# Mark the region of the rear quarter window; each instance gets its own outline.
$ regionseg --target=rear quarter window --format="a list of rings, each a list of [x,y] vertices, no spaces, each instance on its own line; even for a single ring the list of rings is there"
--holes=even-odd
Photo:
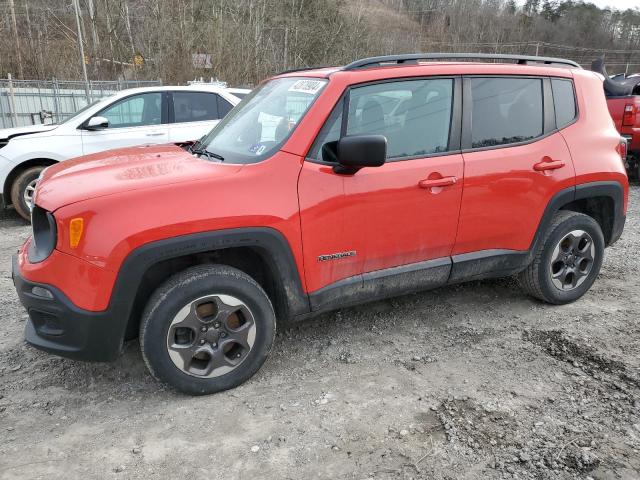
[[[233,107],[233,105],[223,98],[218,95],[216,95],[217,99],[218,109],[218,114],[220,118],[223,118]]]
[[[552,79],[551,81],[554,103],[557,129],[561,129],[574,121],[577,112],[573,84],[572,80],[558,79]]]

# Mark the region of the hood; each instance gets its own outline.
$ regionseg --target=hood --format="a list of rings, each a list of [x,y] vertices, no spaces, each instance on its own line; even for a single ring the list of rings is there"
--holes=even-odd
[[[142,146],[112,150],[65,161],[46,168],[36,190],[36,204],[49,211],[53,211],[63,206],[93,198],[141,189],[218,177],[233,174],[241,169],[243,165],[218,163],[198,158],[176,145],[164,145]]]
[[[0,129],[0,140],[6,140],[18,136],[44,132],[52,130],[58,127],[58,125],[43,125],[34,125],[23,127],[12,128],[4,129]]]

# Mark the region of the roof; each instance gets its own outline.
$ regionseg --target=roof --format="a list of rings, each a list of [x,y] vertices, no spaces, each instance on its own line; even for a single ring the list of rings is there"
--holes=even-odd
[[[515,62],[519,65],[525,65],[532,63],[566,67],[581,68],[579,64],[573,61],[561,58],[551,57],[530,56],[510,54],[459,53],[419,53],[415,54],[408,54],[371,57],[355,61],[341,68],[346,71],[379,66],[413,64],[426,60],[458,60],[463,59],[500,61],[502,63],[511,62]]]
[[[136,93],[158,92],[169,91],[203,91],[207,92],[227,94],[229,93],[234,94],[229,88],[208,84],[192,84],[194,85],[182,86],[165,85],[161,86],[140,87],[122,90],[117,92],[115,96],[127,96]]]
[[[348,72],[352,73],[393,68],[400,68],[405,69],[423,66],[439,67],[438,70],[448,66],[451,73],[461,74],[463,69],[472,66],[486,66],[487,71],[500,70],[495,73],[505,73],[505,66],[512,75],[515,70],[522,73],[543,74],[539,69],[550,69],[565,70],[581,69],[580,65],[573,61],[559,58],[500,54],[450,53],[429,53],[427,54],[413,54],[372,57],[355,61],[345,66],[337,67],[304,68],[282,72],[279,76],[309,76],[326,78],[342,72]],[[480,67],[468,68],[475,71],[484,69]],[[558,73],[558,76],[571,76],[564,74]],[[475,60],[470,62],[464,60]]]

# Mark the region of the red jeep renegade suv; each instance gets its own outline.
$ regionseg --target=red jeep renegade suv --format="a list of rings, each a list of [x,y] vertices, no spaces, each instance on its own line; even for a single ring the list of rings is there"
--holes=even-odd
[[[47,168],[38,184],[32,213],[33,233],[13,260],[14,284],[29,314],[25,340],[38,348],[75,359],[106,361],[118,356],[125,340],[138,336],[144,359],[154,377],[192,395],[232,388],[249,379],[264,362],[273,342],[277,320],[300,319],[339,307],[469,280],[518,274],[525,291],[544,301],[558,305],[579,299],[594,283],[603,262],[604,248],[619,239],[625,220],[629,185],[620,154],[620,137],[608,113],[600,77],[567,60],[535,57],[462,54],[420,54],[363,59],[343,67],[287,72],[262,83],[207,135],[190,147],[171,145],[130,148],[87,156]]]

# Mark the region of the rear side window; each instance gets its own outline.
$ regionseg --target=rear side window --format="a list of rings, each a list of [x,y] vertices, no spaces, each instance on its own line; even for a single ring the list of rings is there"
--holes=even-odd
[[[174,115],[174,119],[175,123],[192,122],[213,120],[219,119],[217,99],[217,95],[210,93],[198,92],[177,91],[173,93]]]
[[[573,122],[576,116],[576,107],[573,83],[571,80],[557,79],[552,79],[551,82],[555,109],[556,123],[558,130]]]
[[[542,80],[534,78],[471,78],[471,84],[473,105],[472,116],[472,148],[480,148],[522,142],[541,136],[543,131],[543,105]]]

